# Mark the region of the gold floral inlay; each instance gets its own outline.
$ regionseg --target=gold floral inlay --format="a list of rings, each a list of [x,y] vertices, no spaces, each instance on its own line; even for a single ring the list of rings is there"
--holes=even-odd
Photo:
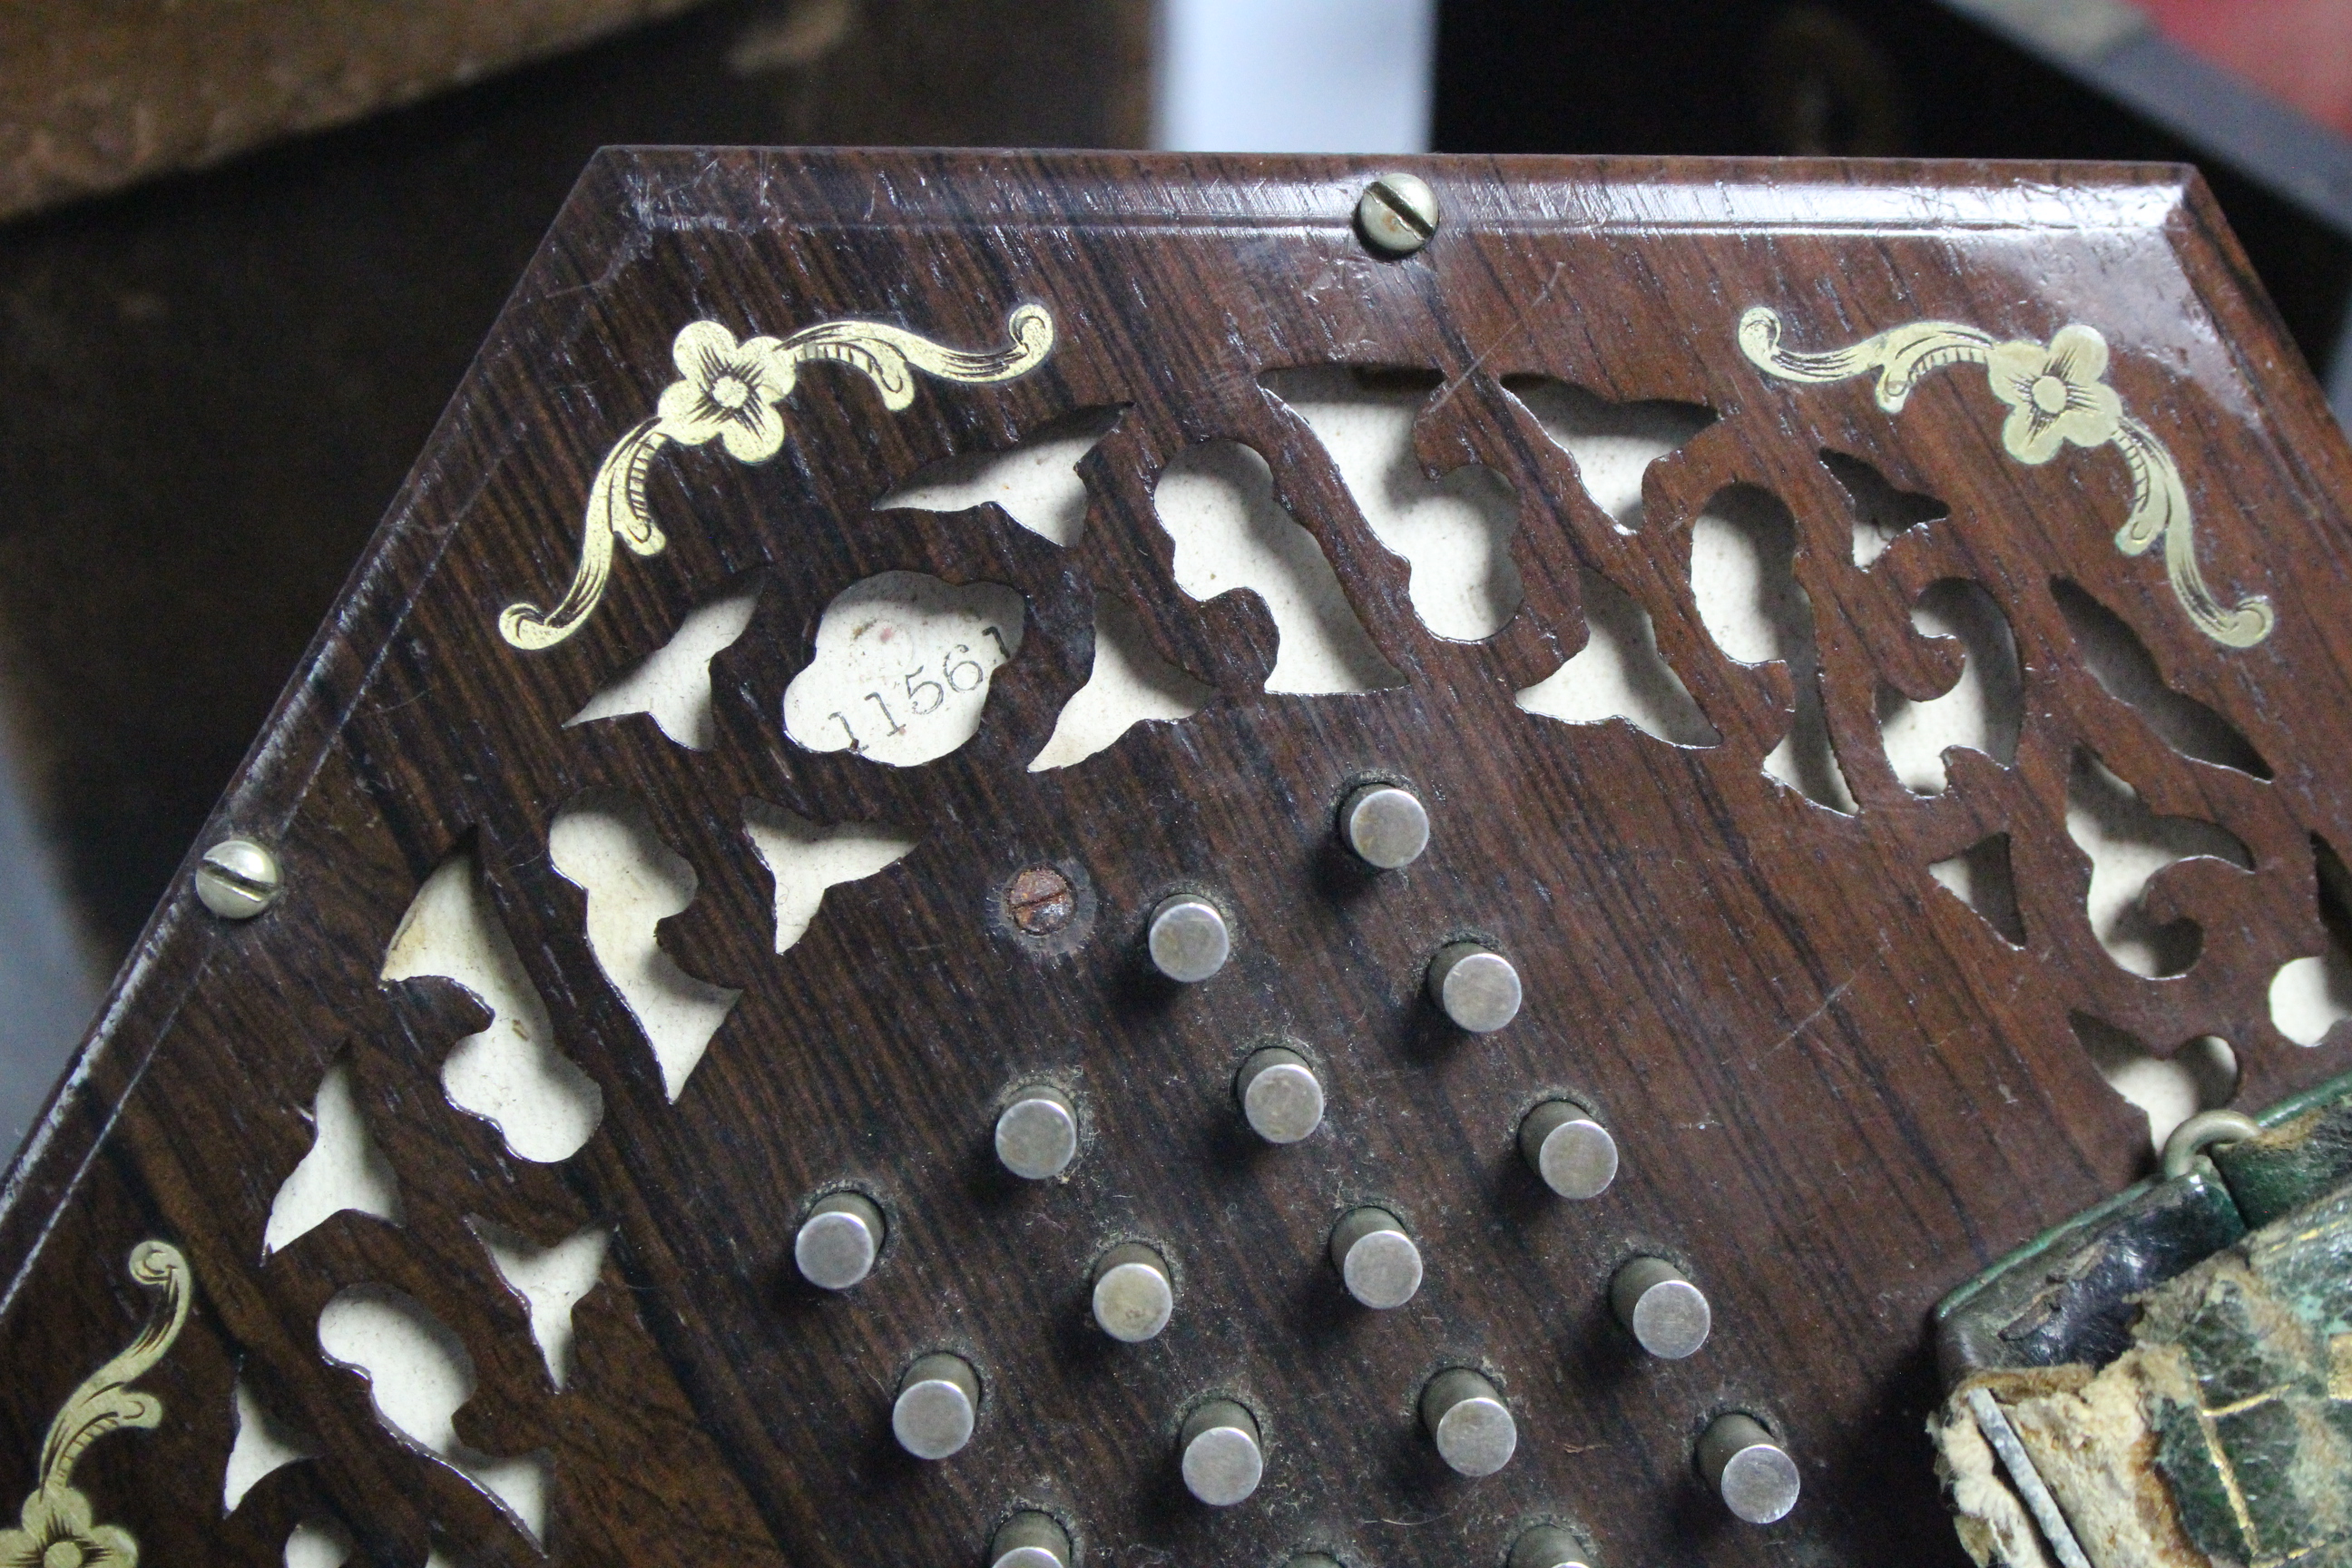
[[[1985,366],[1991,393],[2010,410],[2002,426],[2003,446],[2012,458],[2028,465],[2046,464],[2068,444],[2087,448],[2114,446],[2130,468],[2134,489],[2132,508],[2115,541],[2125,555],[2139,556],[2162,541],[2168,577],[2182,607],[2203,634],[2228,647],[2251,647],[2267,638],[2276,620],[2269,599],[2256,595],[2225,606],[2205,583],[2197,557],[2189,502],[2179,467],[2165,445],[2126,410],[2118,394],[2105,384],[2109,348],[2096,329],[2079,323],[2061,327],[2046,345],[2027,341],[2000,341],[1981,330],[1951,321],[1924,321],[1885,331],[1850,347],[1806,354],[1780,347],[1781,318],[1770,308],[1758,306],[1743,314],[1737,332],[1743,353],[1760,369],[1783,379],[1817,385],[1876,372],[1875,401],[1888,414],[1899,413],[1921,378],[1947,365],[1968,363]]]
[[[153,1316],[137,1340],[82,1383],[54,1418],[42,1449],[37,1487],[22,1504],[19,1528],[0,1530],[0,1568],[135,1568],[139,1548],[131,1533],[119,1526],[96,1522],[92,1503],[69,1482],[74,1465],[93,1441],[119,1428],[155,1428],[164,1415],[161,1399],[127,1387],[166,1354],[184,1326],[189,1310],[191,1271],[182,1253],[169,1244],[150,1239],[131,1253],[128,1271],[137,1283],[163,1294]]]
[[[758,335],[740,342],[720,322],[695,321],[677,332],[671,353],[680,377],[660,395],[656,415],[625,432],[604,459],[590,488],[580,564],[566,595],[550,611],[520,602],[506,607],[498,623],[506,641],[527,651],[550,647],[574,634],[597,606],[611,574],[615,539],[639,556],[657,555],[667,542],[646,507],[645,486],[649,461],[666,445],[701,446],[716,438],[736,460],[753,465],[772,458],[783,444],[784,418],[778,406],[794,387],[801,363],[832,362],[862,373],[880,391],[885,407],[896,413],[912,404],[917,370],[941,380],[968,384],[1002,384],[1031,370],[1049,353],[1055,337],[1052,316],[1039,305],[1024,304],[1008,315],[1008,346],[982,353],[950,349],[913,332],[886,324],[851,321],[824,322],[781,339]]]

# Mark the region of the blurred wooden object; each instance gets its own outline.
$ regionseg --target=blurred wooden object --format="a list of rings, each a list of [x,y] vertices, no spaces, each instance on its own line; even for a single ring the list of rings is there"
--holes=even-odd
[[[210,163],[287,134],[331,127],[586,43],[607,33],[686,9],[698,0],[150,0],[97,7],[73,0],[25,0],[0,11],[0,216],[11,215],[182,168]]]

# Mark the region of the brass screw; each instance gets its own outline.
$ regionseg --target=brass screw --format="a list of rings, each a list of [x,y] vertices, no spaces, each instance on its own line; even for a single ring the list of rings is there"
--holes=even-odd
[[[1040,937],[1055,934],[1068,927],[1076,913],[1076,891],[1069,879],[1056,868],[1033,867],[1015,875],[1003,894],[1005,910],[1015,927],[1024,934]]]
[[[267,847],[246,838],[231,837],[215,845],[205,852],[194,876],[195,890],[205,908],[221,918],[242,921],[259,915],[276,901],[283,890],[282,870],[275,855]]]
[[[1355,209],[1358,226],[1369,246],[1386,255],[1400,258],[1412,254],[1424,247],[1438,229],[1441,215],[1436,195],[1426,182],[1410,174],[1393,172],[1378,176],[1365,188]]]

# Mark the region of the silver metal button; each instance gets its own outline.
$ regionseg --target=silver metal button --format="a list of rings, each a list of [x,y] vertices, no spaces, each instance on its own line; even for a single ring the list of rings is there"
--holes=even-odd
[[[1419,251],[1434,234],[1442,218],[1436,195],[1424,180],[1408,173],[1391,172],[1377,176],[1361,194],[1356,210],[1357,225],[1369,246],[1388,256],[1402,257]]]
[[[1071,1546],[1068,1535],[1053,1517],[1033,1510],[1022,1510],[1007,1519],[992,1539],[989,1553],[990,1568],[1070,1568]]]
[[[950,1457],[967,1446],[974,1430],[981,1387],[971,1366],[961,1357],[941,1352],[919,1358],[902,1376],[892,1413],[893,1434],[904,1450],[918,1458],[935,1461]]]
[[[1348,1213],[1332,1233],[1328,1249],[1350,1296],[1365,1307],[1382,1310],[1401,1306],[1412,1299],[1422,1284],[1423,1270],[1420,1251],[1393,1213],[1367,1205]]]
[[[1615,1314],[1646,1352],[1662,1359],[1679,1360],[1696,1353],[1705,1343],[1711,1328],[1711,1310],[1705,1295],[1668,1262],[1645,1256],[1630,1261],[1619,1268],[1612,1281],[1611,1300]]]
[[[796,1233],[794,1259],[801,1273],[811,1283],[830,1290],[846,1289],[861,1282],[872,1269],[885,1234],[883,1215],[872,1202],[855,1192],[838,1192],[819,1199]]]
[[[1591,1556],[1576,1535],[1565,1528],[1540,1524],[1528,1530],[1516,1539],[1508,1557],[1507,1568],[1590,1568]]]
[[[1259,1137],[1275,1145],[1295,1143],[1309,1136],[1318,1127],[1326,1106],[1322,1088],[1310,1066],[1296,1051],[1271,1046],[1255,1052],[1244,1065],[1236,1079],[1238,1097],[1247,1123]]]
[[[1701,1437],[1696,1455],[1698,1468],[1735,1517],[1752,1524],[1768,1524],[1784,1518],[1795,1506],[1801,1491],[1801,1475],[1793,1459],[1759,1422],[1746,1414],[1734,1413],[1717,1417]]]
[[[1153,966],[1171,980],[1192,984],[1210,978],[1224,965],[1231,952],[1230,934],[1223,916],[1215,906],[1195,895],[1177,895],[1165,900],[1155,910],[1149,923],[1148,948]]]
[[[1409,790],[1391,784],[1360,787],[1349,796],[1340,812],[1341,830],[1352,851],[1369,865],[1382,870],[1401,868],[1421,857],[1430,839],[1430,820],[1422,801]]]
[[[1475,1479],[1494,1474],[1506,1466],[1516,1451],[1516,1422],[1496,1388],[1481,1374],[1462,1367],[1439,1373],[1425,1385],[1420,1402],[1420,1414],[1445,1464],[1459,1474]]]
[[[1092,1314],[1102,1331],[1115,1340],[1134,1344],[1153,1339],[1165,1329],[1172,1314],[1172,1288],[1165,1259],[1151,1247],[1131,1243],[1112,1247],[1097,1262],[1092,1296]]]
[[[1431,961],[1426,983],[1431,998],[1457,1027],[1475,1033],[1491,1033],[1509,1024],[1520,1009],[1522,994],[1519,974],[1507,960],[1477,942],[1465,941],[1447,945]]]
[[[1187,1489],[1200,1501],[1216,1507],[1233,1506],[1249,1498],[1258,1487],[1264,1473],[1257,1423],[1249,1410],[1231,1400],[1213,1400],[1195,1409],[1183,1424],[1181,1436],[1182,1478]]]
[[[1619,1167],[1617,1143],[1608,1131],[1575,1102],[1555,1100],[1536,1105],[1522,1121],[1517,1142],[1525,1160],[1551,1191],[1563,1197],[1583,1201],[1597,1197],[1612,1184]]]
[[[1042,1180],[1059,1175],[1070,1165],[1077,1151],[1077,1125],[1073,1107],[1064,1095],[1049,1086],[1034,1085],[1022,1088],[997,1118],[994,1134],[995,1150],[1001,1162],[1011,1173],[1027,1180]]]

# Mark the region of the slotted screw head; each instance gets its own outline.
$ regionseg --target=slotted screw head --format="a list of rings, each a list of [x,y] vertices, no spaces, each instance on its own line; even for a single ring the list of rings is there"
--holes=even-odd
[[[1435,233],[1442,217],[1435,192],[1422,178],[1407,173],[1392,172],[1377,176],[1364,190],[1355,209],[1358,226],[1368,245],[1391,257],[1404,257],[1419,251]]]
[[[1801,1492],[1801,1475],[1794,1460],[1759,1421],[1745,1414],[1734,1413],[1717,1417],[1702,1436],[1696,1456],[1700,1471],[1734,1516],[1750,1524],[1769,1524],[1786,1516],[1795,1506]]]
[[[247,838],[231,837],[215,844],[205,852],[194,876],[196,893],[206,909],[219,917],[240,921],[254,918],[270,907],[282,893],[282,871],[277,858],[268,848]]]

